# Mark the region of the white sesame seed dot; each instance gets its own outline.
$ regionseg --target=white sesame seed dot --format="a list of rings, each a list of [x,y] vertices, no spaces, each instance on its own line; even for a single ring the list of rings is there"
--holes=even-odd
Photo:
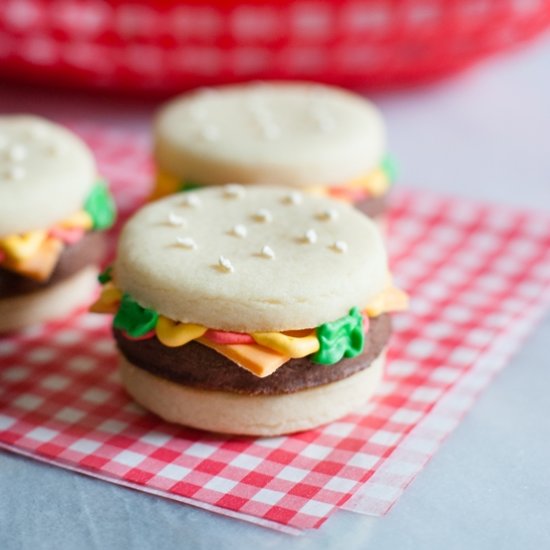
[[[340,240],[336,241],[335,241],[332,248],[336,251],[340,253],[344,253],[348,251],[348,246],[346,242]]]
[[[7,175],[8,179],[15,181],[16,181],[20,180],[24,178],[26,174],[26,172],[24,168],[20,166],[11,166],[7,171]]]
[[[303,198],[301,193],[295,191],[288,194],[283,197],[283,203],[286,204],[296,205],[301,204]]]
[[[243,238],[247,236],[247,227],[241,224],[237,224],[231,229],[230,233],[235,236],[241,238]]]
[[[186,249],[193,250],[197,249],[197,245],[194,239],[190,237],[177,237],[176,240],[179,245]]]
[[[218,260],[218,264],[220,268],[226,272],[230,273],[234,272],[234,267],[231,261],[227,258],[223,256],[220,256]]]
[[[185,193],[183,198],[182,200],[182,204],[183,206],[194,207],[192,208],[197,207],[201,205],[201,200],[196,194],[192,193]]]
[[[202,127],[200,132],[202,138],[209,142],[217,142],[220,138],[220,130],[216,126],[210,125]]]
[[[9,158],[14,161],[21,161],[25,159],[27,155],[27,149],[24,145],[20,144],[14,144],[9,148],[7,153]]]
[[[55,142],[48,145],[46,150],[49,155],[57,157],[60,156],[65,153],[66,149],[64,145],[59,142]]]
[[[306,242],[310,244],[314,244],[317,242],[318,238],[317,232],[313,229],[310,229],[305,232],[303,239]]]
[[[275,258],[275,254],[272,248],[267,245],[262,246],[261,254],[262,256],[268,259],[273,259]]]
[[[339,218],[339,213],[336,209],[332,208],[329,208],[324,210],[317,215],[317,218],[324,221],[333,221]]]
[[[253,216],[254,220],[261,223],[268,223],[272,221],[273,217],[270,211],[264,208],[260,208]]]
[[[181,216],[173,212],[170,212],[168,216],[168,221],[170,225],[178,227],[184,225],[185,221],[185,219]]]
[[[226,184],[223,189],[223,193],[226,198],[242,198],[245,194],[245,189],[243,185],[237,184]]]

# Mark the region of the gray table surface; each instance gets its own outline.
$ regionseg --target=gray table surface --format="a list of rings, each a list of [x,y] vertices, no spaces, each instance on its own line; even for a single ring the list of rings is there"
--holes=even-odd
[[[206,548],[269,548],[284,545],[289,548],[401,549],[550,549],[550,317],[546,317],[519,353],[501,373],[386,518],[372,518],[339,511],[319,530],[294,537],[93,479],[0,451],[0,549],[17,549]],[[404,181],[431,189],[550,211],[550,36],[526,47],[491,59],[464,74],[430,86],[374,96],[387,117],[393,153],[399,158]],[[80,119],[93,111],[94,119],[141,128],[148,123],[151,106],[135,101],[104,100],[98,104],[90,99],[22,89],[16,98],[0,86],[0,111],[15,110],[55,115],[62,104],[65,113]]]

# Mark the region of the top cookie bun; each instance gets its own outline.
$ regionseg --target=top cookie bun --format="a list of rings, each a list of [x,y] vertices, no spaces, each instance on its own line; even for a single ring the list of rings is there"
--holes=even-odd
[[[96,167],[92,154],[83,142],[69,131],[62,127],[36,116],[16,115],[18,116],[0,116],[0,237],[16,233],[20,233],[47,228],[81,209],[97,176]]]
[[[122,231],[114,270],[116,285],[140,304],[174,320],[202,325],[214,329],[250,332],[311,328],[344,316],[354,306],[363,307],[386,286],[387,260],[380,234],[374,223],[348,205],[325,198],[307,195],[286,188],[265,186],[250,187],[231,184],[171,196],[146,206],[132,217]]]
[[[155,156],[159,168],[175,176],[206,185],[238,181],[245,184],[256,183],[268,183],[293,186],[332,185],[363,175],[378,166],[385,152],[385,131],[381,115],[373,104],[359,96],[337,88],[317,84],[280,82],[233,85],[183,95],[167,104],[157,116],[155,126]]]

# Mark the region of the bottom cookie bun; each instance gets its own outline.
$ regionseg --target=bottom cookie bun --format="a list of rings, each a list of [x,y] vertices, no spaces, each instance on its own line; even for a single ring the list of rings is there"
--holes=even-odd
[[[127,391],[138,403],[167,421],[213,432],[241,435],[274,436],[315,428],[344,416],[363,404],[371,397],[382,377],[385,361],[385,349],[367,368],[338,381],[293,393],[274,395],[247,395],[188,387],[157,376],[135,366],[120,355],[120,374]]]
[[[56,283],[34,291],[0,299],[0,333],[19,329],[44,322],[64,317],[91,298],[93,293],[97,287],[97,268],[93,266],[86,266],[75,273]]]

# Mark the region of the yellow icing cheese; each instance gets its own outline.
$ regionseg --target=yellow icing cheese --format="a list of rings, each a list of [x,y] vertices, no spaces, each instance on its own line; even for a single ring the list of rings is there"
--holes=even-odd
[[[172,175],[158,168],[156,176],[156,182],[155,187],[151,196],[149,200],[155,200],[162,197],[176,193],[178,191],[181,178]]]
[[[118,310],[120,301],[122,298],[122,292],[117,288],[116,288],[112,282],[108,282],[103,287],[100,296],[90,308],[90,311],[96,313],[103,313],[116,314]]]
[[[354,188],[365,189],[372,195],[376,197],[385,194],[388,190],[390,186],[390,182],[385,172],[380,167],[371,172],[348,182],[345,187]]]
[[[56,266],[64,247],[63,243],[59,240],[54,238],[45,238],[31,256],[20,259],[15,259],[9,256],[2,261],[2,267],[15,272],[21,275],[40,282],[46,281],[51,275]]]
[[[85,210],[81,210],[66,218],[57,224],[60,227],[67,229],[80,228],[80,229],[89,230],[93,228],[93,222],[91,217]]]
[[[220,354],[226,357],[241,367],[247,370],[256,376],[263,378],[269,376],[285,363],[291,358],[259,345],[249,344],[240,344],[222,345],[214,343],[205,338],[199,338],[198,342],[216,351]]]
[[[365,311],[369,317],[375,317],[388,312],[402,311],[408,309],[409,299],[407,294],[394,286],[389,286],[375,297],[373,301],[368,305]]]
[[[207,330],[207,328],[203,326],[194,324],[180,323],[172,320],[163,316],[159,316],[156,327],[156,335],[160,342],[168,347],[176,347],[181,346],[193,340],[201,337]]]
[[[283,355],[293,358],[302,358],[318,351],[319,347],[319,342],[316,335],[316,330],[311,330],[306,336],[293,336],[278,332],[274,332],[252,333],[251,335],[257,344],[261,345],[278,352]]]
[[[46,240],[47,238],[47,231],[38,230],[19,235],[18,234],[7,236],[0,240],[0,247],[6,254],[10,258],[16,261],[29,259],[38,252]]]

